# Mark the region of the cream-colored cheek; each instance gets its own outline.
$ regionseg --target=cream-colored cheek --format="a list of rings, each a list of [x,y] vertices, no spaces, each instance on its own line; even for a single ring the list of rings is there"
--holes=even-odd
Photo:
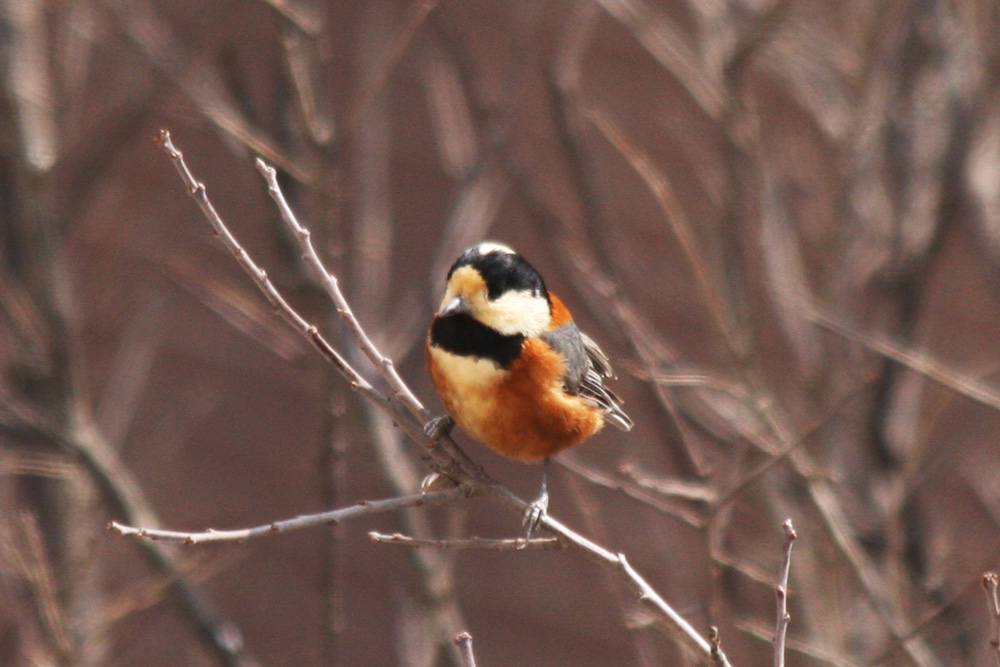
[[[510,291],[493,301],[487,301],[478,308],[476,314],[477,319],[504,335],[522,334],[529,337],[538,336],[548,328],[550,317],[549,305],[545,298],[533,295],[528,291]]]

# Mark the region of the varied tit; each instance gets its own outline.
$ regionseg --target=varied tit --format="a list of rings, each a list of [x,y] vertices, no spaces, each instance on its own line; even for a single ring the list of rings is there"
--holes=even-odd
[[[451,419],[443,418],[445,428],[456,422],[470,435],[505,456],[527,462],[544,461],[541,493],[524,518],[531,536],[548,506],[547,481],[550,456],[580,443],[609,423],[627,432],[634,424],[621,408],[622,400],[603,384],[606,378],[614,378],[608,359],[595,342],[578,329],[565,305],[547,289],[539,273],[520,255],[507,246],[492,242],[483,242],[464,251],[448,272],[445,293],[427,336],[426,354],[432,379]]]

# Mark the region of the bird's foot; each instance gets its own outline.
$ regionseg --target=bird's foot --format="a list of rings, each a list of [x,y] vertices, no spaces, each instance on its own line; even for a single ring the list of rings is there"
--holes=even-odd
[[[544,490],[529,506],[524,515],[522,523],[527,529],[527,539],[530,540],[537,530],[548,511],[549,499],[547,491]]]
[[[425,433],[432,441],[436,441],[440,438],[449,434],[455,425],[455,421],[448,415],[444,415],[430,419],[425,425],[424,428]]]

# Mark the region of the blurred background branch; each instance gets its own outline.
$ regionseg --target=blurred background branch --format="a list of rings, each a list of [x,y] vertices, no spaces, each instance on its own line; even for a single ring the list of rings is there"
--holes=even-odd
[[[636,431],[597,436],[554,468],[553,515],[621,552],[700,630],[714,625],[733,665],[770,663],[781,521],[790,516],[799,535],[788,579],[786,665],[996,663],[994,617],[982,607],[981,576],[1000,560],[997,383],[1000,328],[1000,21],[994,1],[570,0],[558,3],[422,0],[153,2],[0,0],[0,606],[0,664],[463,664],[453,639],[465,629],[476,638],[476,657],[485,664],[679,664],[682,654],[627,594],[594,595],[592,566],[560,551],[393,549],[364,539],[369,531],[437,542],[479,535],[504,539],[518,530],[516,519],[481,501],[375,517],[327,531],[304,531],[182,562],[168,548],[108,539],[102,527],[111,519],[174,525],[246,525],[415,491],[426,468],[390,420],[359,398],[276,319],[235,266],[221,260],[150,139],[162,125],[173,128],[241,238],[278,287],[366,377],[377,377],[313,278],[253,168],[252,155],[265,157],[366,331],[432,413],[437,412],[419,348],[448,266],[460,248],[488,236],[511,243],[537,266],[614,360]],[[459,441],[514,491],[529,492],[537,472]]]

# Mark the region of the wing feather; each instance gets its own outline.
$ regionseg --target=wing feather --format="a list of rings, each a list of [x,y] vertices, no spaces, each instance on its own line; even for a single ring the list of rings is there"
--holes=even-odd
[[[544,334],[542,338],[564,357],[566,364],[566,374],[564,378],[564,385],[568,393],[584,396],[592,400],[605,411],[605,420],[625,432],[632,430],[633,422],[622,409],[623,400],[603,384],[605,379],[615,377],[608,357],[590,337],[580,331],[572,320]]]

